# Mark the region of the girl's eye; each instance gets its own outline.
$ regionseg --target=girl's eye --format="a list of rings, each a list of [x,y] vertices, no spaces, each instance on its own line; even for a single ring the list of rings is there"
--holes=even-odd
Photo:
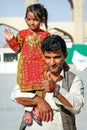
[[[30,21],[30,18],[27,18],[27,21]]]
[[[38,21],[40,20],[36,18],[36,19],[33,20]]]

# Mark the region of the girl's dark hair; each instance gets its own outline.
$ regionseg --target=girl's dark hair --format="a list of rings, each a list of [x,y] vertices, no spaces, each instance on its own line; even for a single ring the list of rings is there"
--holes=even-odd
[[[28,12],[32,12],[33,14],[38,16],[42,21],[43,17],[45,17],[44,23],[47,30],[48,26],[47,24],[48,18],[48,12],[46,8],[44,8],[44,6],[39,3],[36,4],[33,4],[28,7],[27,8],[25,16],[25,19],[27,19],[27,14]]]
[[[51,35],[47,37],[42,41],[41,45],[41,49],[43,52],[46,51],[55,51],[61,49],[63,53],[67,52],[67,49],[66,44],[63,38],[57,35]]]

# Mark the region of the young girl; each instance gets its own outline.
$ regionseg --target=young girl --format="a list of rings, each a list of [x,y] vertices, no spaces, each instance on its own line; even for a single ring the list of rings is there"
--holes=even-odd
[[[26,11],[25,20],[29,28],[24,30],[19,31],[19,32],[15,38],[14,34],[13,34],[10,29],[5,29],[6,39],[7,43],[9,44],[10,48],[14,50],[17,54],[20,53],[20,55],[18,63],[18,69],[17,78],[17,82],[20,88],[21,92],[31,92],[35,93],[40,96],[43,97],[44,97],[44,93],[42,90],[42,86],[41,81],[43,81],[45,79],[46,75],[46,69],[42,54],[40,47],[41,45],[41,41],[45,39],[46,37],[50,35],[51,34],[47,31],[43,31],[45,30],[40,29],[40,25],[44,23],[47,30],[47,24],[48,14],[46,8],[45,8],[40,4],[33,4],[28,7]],[[32,113],[28,111],[25,111],[25,113],[23,117],[23,122],[24,122],[29,125],[32,125],[32,116],[33,114],[33,118],[39,123],[40,123],[38,117],[38,113],[35,108],[34,110],[33,108]]]

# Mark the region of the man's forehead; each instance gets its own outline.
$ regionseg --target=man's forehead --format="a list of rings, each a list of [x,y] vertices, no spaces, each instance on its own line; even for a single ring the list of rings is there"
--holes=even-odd
[[[61,49],[53,51],[44,51],[44,53],[42,54],[47,55],[56,55],[63,54],[63,51],[62,53]]]

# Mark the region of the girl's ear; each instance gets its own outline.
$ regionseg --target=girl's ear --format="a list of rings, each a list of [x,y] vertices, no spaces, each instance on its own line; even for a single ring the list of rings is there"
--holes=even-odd
[[[45,17],[43,17],[41,21],[43,24],[45,21]]]

